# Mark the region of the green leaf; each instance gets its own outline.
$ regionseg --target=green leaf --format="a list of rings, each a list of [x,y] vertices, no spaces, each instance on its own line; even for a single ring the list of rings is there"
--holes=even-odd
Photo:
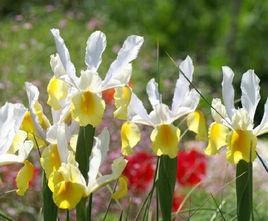
[[[236,185],[237,205],[237,215],[238,221],[248,221],[252,219],[253,217],[253,209],[252,205],[253,201],[252,186],[252,162],[248,163],[241,159],[237,165],[236,172]]]
[[[45,175],[43,172],[43,194],[43,220],[46,221],[57,221],[58,209],[54,202],[52,197],[52,193],[48,186],[48,183]]]
[[[172,207],[173,197],[175,185],[177,170],[177,157],[172,159],[167,156],[161,156],[160,159],[159,170],[159,174],[157,186],[159,195],[160,209],[161,207],[162,216],[164,221],[170,221],[171,219]]]
[[[93,146],[94,137],[95,129],[92,125],[88,125],[84,127],[80,127],[77,143],[76,152],[75,158],[79,165],[79,169],[87,182],[88,177],[87,175],[89,168],[89,158],[91,154]],[[77,221],[90,221],[91,219],[91,213],[92,193],[88,198],[84,198],[80,201],[76,207],[76,215]],[[87,200],[89,201],[87,206]]]
[[[10,217],[6,214],[4,212],[0,211],[0,215],[1,221],[3,218],[3,221],[14,221],[14,219]]]

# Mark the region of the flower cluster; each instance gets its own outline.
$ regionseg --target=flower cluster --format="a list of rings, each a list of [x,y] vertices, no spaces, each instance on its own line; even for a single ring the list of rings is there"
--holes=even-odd
[[[51,117],[46,116],[39,100],[39,89],[31,83],[26,82],[25,86],[29,105],[28,109],[22,104],[5,103],[0,109],[0,165],[18,164],[22,165],[16,176],[17,195],[24,195],[31,184],[31,180],[38,170],[31,161],[30,154],[32,150],[38,152],[41,166],[45,174],[45,183],[52,193],[53,200],[59,209],[72,209],[76,207],[83,197],[88,197],[98,189],[117,179],[117,190],[110,196],[117,201],[128,193],[128,189],[135,193],[144,192],[152,182],[154,175],[158,180],[173,174],[172,180],[169,184],[167,194],[161,190],[160,203],[173,200],[173,211],[177,211],[184,197],[173,193],[176,181],[182,186],[192,186],[198,184],[206,174],[206,157],[200,152],[193,150],[180,150],[180,141],[187,131],[195,132],[197,140],[209,141],[205,151],[207,155],[216,154],[220,148],[226,146],[226,157],[229,162],[237,164],[242,160],[251,163],[256,157],[257,136],[268,132],[268,99],[265,105],[263,118],[258,126],[254,126],[254,117],[257,106],[260,100],[259,87],[260,81],[252,69],[244,73],[241,82],[241,108],[235,108],[234,101],[234,90],[232,84],[234,73],[229,67],[223,67],[222,93],[224,106],[219,98],[212,99],[211,112],[214,121],[210,126],[207,134],[206,120],[204,114],[197,109],[200,99],[200,92],[192,86],[194,68],[192,60],[188,55],[179,65],[178,77],[174,91],[171,107],[164,103],[157,83],[154,78],[147,83],[146,90],[151,107],[151,111],[147,112],[142,102],[135,93],[130,81],[132,70],[132,63],[137,57],[143,42],[143,37],[134,35],[128,37],[109,68],[103,80],[98,72],[102,59],[102,55],[106,47],[106,36],[101,31],[96,31],[90,35],[86,43],[85,58],[85,69],[78,75],[64,41],[58,29],[51,29],[54,38],[57,50],[56,54],[51,55],[50,63],[53,75],[47,86],[48,99],[47,103],[51,111]],[[106,127],[97,137],[94,130],[102,123],[106,104],[114,104],[115,108],[113,116],[123,121],[120,132],[121,136],[121,155],[113,160],[111,164],[111,173],[103,175],[100,171],[100,167],[106,160],[110,145],[110,134]],[[152,151],[155,155],[151,153],[140,151],[134,154],[134,148],[141,139],[140,124],[152,129],[150,136]],[[184,120],[177,124],[177,120],[183,117],[187,123],[187,130],[182,133],[179,127]],[[172,209],[171,204],[167,211],[162,211],[163,216],[169,217]],[[155,168],[155,158],[158,158],[159,166]],[[163,180],[159,180],[158,186],[163,185]]]

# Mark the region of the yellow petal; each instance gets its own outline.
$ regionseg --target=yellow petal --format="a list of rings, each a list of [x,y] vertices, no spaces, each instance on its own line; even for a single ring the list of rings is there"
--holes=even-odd
[[[17,189],[16,193],[21,196],[23,196],[29,187],[29,183],[32,177],[33,177],[34,171],[34,167],[30,162],[26,160],[24,163],[24,165],[20,170],[17,175],[16,179]]]
[[[54,110],[59,110],[61,107],[60,101],[65,98],[67,97],[68,91],[68,86],[64,81],[59,79],[54,76],[55,77],[51,78],[47,87],[48,99],[47,104],[51,106]]]
[[[122,125],[121,130],[121,138],[122,142],[121,151],[123,155],[129,155],[133,153],[133,152],[132,148],[139,142],[140,138],[140,131],[137,125],[133,123],[129,122],[126,122]]]
[[[85,126],[89,124],[90,124],[94,127],[101,123],[105,107],[105,103],[103,99],[101,98],[96,94],[89,92],[91,91],[85,91],[87,92],[79,93],[77,94],[72,97],[72,103],[71,110],[72,116],[75,121],[79,122],[80,126]]]
[[[150,137],[152,142],[152,146],[154,153],[158,156],[164,155],[168,155],[171,158],[175,158],[177,155],[178,149],[178,145],[180,138],[180,130],[173,125],[169,125],[163,124],[164,125],[157,126],[152,132]]]
[[[207,139],[207,131],[206,120],[204,114],[200,111],[197,110],[197,111],[190,113],[187,117],[187,121],[188,129],[193,132],[196,133],[196,139],[199,140],[206,141]]]
[[[207,148],[205,149],[205,153],[208,155],[213,155],[217,153],[219,149],[227,144],[227,136],[229,132],[229,129],[225,126],[224,125],[219,123],[214,122],[210,125],[208,133],[208,138],[209,140]]]
[[[36,134],[36,132],[33,121],[31,115],[29,111],[27,111],[24,116],[21,126],[21,128],[19,129],[26,131],[28,133],[32,134]]]
[[[120,87],[115,89],[114,97],[115,103],[115,107],[117,108],[114,113],[114,117],[123,120],[127,120],[128,109],[129,101],[130,103],[131,93],[132,93],[130,88],[127,86],[123,86],[125,87]]]
[[[57,183],[54,188],[53,199],[55,203],[59,208],[64,209],[71,209],[76,207],[76,206],[84,195],[85,195],[85,190],[84,186],[78,183],[74,183],[68,181],[64,181]]]
[[[20,129],[26,132],[27,132],[27,138],[28,140],[32,140],[36,148],[36,142],[39,148],[46,146],[46,142],[41,138],[39,137],[34,125],[31,115],[29,111],[27,111],[24,116]]]
[[[49,147],[45,148],[40,159],[40,162],[42,167],[45,171],[45,173],[48,180],[51,174],[51,173],[59,169],[61,162],[57,147],[57,145],[50,145]]]
[[[41,105],[38,101],[34,104],[34,109],[36,117],[37,115],[38,121],[41,127],[45,130],[47,130],[50,125],[49,121],[45,115],[44,115],[42,106]]]
[[[252,162],[256,157],[256,147],[257,139],[255,135],[254,135],[252,131],[244,130],[237,130],[235,131],[234,131],[229,135],[228,140],[227,151],[226,156],[229,162],[236,164],[241,160],[245,160],[247,162]]]
[[[128,194],[128,179],[124,176],[120,176],[118,180],[118,189],[112,194],[112,198],[116,200],[118,200],[122,198]]]

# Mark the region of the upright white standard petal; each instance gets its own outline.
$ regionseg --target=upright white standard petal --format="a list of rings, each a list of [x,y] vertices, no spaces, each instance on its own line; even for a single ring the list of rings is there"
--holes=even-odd
[[[267,98],[264,108],[264,113],[263,117],[259,126],[257,126],[254,130],[254,134],[257,136],[264,134],[268,132],[268,100]]]
[[[230,67],[224,66],[222,68],[223,75],[222,88],[222,94],[223,98],[227,113],[230,119],[232,119],[232,117],[235,111],[234,102],[234,91],[232,83],[234,75],[234,74]]]
[[[186,76],[190,81],[192,81],[193,71],[194,73],[194,68],[192,60],[188,55],[185,60],[181,62],[180,66],[179,67],[180,70],[179,71],[180,74],[178,79],[176,83],[176,87],[175,87],[172,105],[172,110],[174,113],[176,108],[177,110],[182,104],[183,103],[186,96],[189,92],[190,91],[189,87],[190,83],[188,81],[185,77]],[[181,69],[185,75],[185,76],[180,72]]]
[[[152,121],[143,105],[143,104],[139,98],[133,93],[132,94],[131,99],[128,108],[128,117],[129,121],[133,122],[134,123],[139,123],[141,124],[153,126],[153,125]]]
[[[248,112],[250,119],[251,117],[252,122],[254,121],[254,117],[257,106],[260,100],[260,95],[259,90],[260,92],[260,85],[259,87],[260,80],[254,72],[254,70],[248,70],[247,72],[243,74],[241,82],[241,89],[242,93],[241,100],[243,108]]]
[[[143,37],[132,35],[127,38],[124,43],[121,49],[119,50],[118,55],[116,59],[111,65],[103,82],[102,86],[103,90],[110,89],[108,88],[123,86],[127,84],[130,78],[131,74],[131,70],[132,70],[130,62],[132,62],[137,56],[140,49],[144,41]]]
[[[30,112],[34,123],[35,128],[36,128],[39,135],[40,136],[41,136],[44,140],[46,136],[46,132],[45,131],[40,124],[37,114],[35,110],[36,108],[36,104],[38,103],[39,105],[38,100],[39,96],[39,92],[38,88],[34,85],[28,82],[25,82],[25,86],[28,99]]]
[[[60,158],[62,163],[67,163],[68,157],[68,145],[69,141],[67,135],[67,130],[66,132],[67,126],[63,123],[57,125],[56,137],[57,141],[57,146]]]
[[[230,122],[231,125],[231,120],[229,119],[227,115],[225,106],[224,106],[219,98],[214,98],[212,101],[212,107],[214,108],[211,108],[211,112],[212,118],[213,118],[215,122],[220,123],[227,123],[224,121]],[[217,111],[217,112],[215,111],[216,109]],[[230,124],[226,125],[229,126],[229,125]]]
[[[89,160],[88,182],[88,186],[93,186],[96,181],[97,176],[99,172],[99,169],[101,164],[106,158],[109,147],[110,139],[110,135],[107,129],[106,127],[98,137],[95,137],[95,144],[93,148],[92,149],[92,153]]]
[[[27,110],[23,105],[18,103],[16,104],[9,103],[5,103],[5,105],[0,108],[0,155],[6,153],[10,147],[21,125],[24,115],[25,114]]]
[[[92,71],[95,72],[99,69],[98,68],[102,61],[102,54],[104,51],[106,47],[106,38],[105,34],[100,31],[95,31],[95,32],[91,34],[87,41],[87,44],[85,56],[85,62],[87,66],[87,70],[88,69]]]
[[[60,58],[62,64],[65,70],[65,71],[72,81],[72,83],[76,85],[77,84],[77,80],[75,68],[72,62],[71,61],[69,52],[64,42],[64,41],[60,35],[60,33],[58,29],[51,29],[51,32],[54,38],[57,50],[57,52]]]
[[[150,102],[153,108],[156,105],[160,104],[161,101],[159,100],[161,99],[160,96],[158,89],[158,85],[155,81],[155,79],[151,79],[147,84],[146,89],[148,96]]]
[[[194,111],[197,107],[199,103],[200,99],[200,96],[195,89],[192,89],[186,93],[181,103],[180,102],[180,106],[178,106],[175,108],[170,111],[172,111],[174,120],[179,118]]]

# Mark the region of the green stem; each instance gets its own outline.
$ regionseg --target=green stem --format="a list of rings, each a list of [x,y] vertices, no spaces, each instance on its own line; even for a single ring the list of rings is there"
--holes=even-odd
[[[248,221],[253,220],[253,206],[252,175],[252,162],[248,163],[241,159],[237,165],[236,172],[236,177],[237,177],[236,181],[236,185],[237,205],[237,220],[240,221]]]
[[[43,213],[43,220],[46,221],[56,221],[57,219],[58,209],[56,205],[54,204],[52,196],[52,193],[48,186],[48,183],[44,172],[43,174],[43,186],[42,190],[43,200],[43,209],[42,207]]]
[[[77,143],[76,152],[75,158],[79,165],[79,169],[87,182],[88,178],[87,174],[89,169],[89,160],[93,146],[94,136],[95,132],[95,128],[92,125],[88,125],[84,127],[80,127]],[[90,221],[91,219],[91,211],[92,197],[92,193],[89,197],[88,206],[87,203],[87,198],[83,198],[78,204],[76,207],[76,217],[78,221]]]

